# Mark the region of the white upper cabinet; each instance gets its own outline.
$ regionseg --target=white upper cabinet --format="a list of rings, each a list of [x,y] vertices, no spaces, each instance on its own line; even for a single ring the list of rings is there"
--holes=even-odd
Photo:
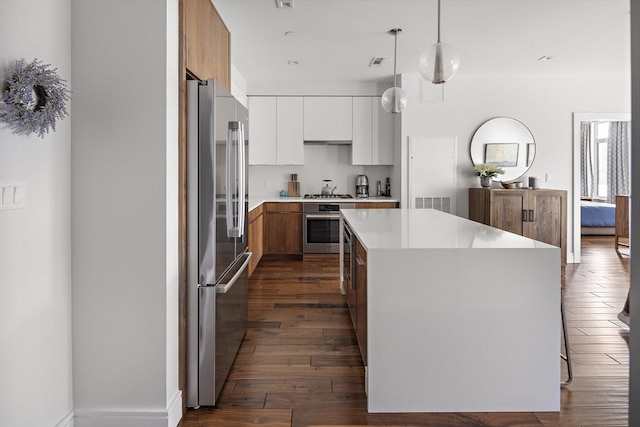
[[[303,97],[277,97],[277,127],[277,164],[284,165],[304,165],[303,129]]]
[[[249,120],[250,134],[248,154],[249,154],[249,164],[254,165],[263,165],[276,164],[276,97],[249,97]]]
[[[309,141],[348,141],[352,140],[352,97],[314,97],[304,97],[304,140]]]
[[[304,165],[303,130],[303,97],[249,97],[250,138],[249,143],[249,165]]]
[[[352,164],[357,165],[393,165],[393,125],[394,115],[385,111],[381,106],[380,97],[353,97],[353,129],[352,152]]]

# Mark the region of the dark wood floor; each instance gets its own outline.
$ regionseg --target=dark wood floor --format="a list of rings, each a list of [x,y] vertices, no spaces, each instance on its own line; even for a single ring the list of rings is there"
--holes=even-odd
[[[582,264],[567,266],[565,282],[565,297],[574,373],[574,382],[561,392],[561,413],[456,413],[434,414],[367,414],[364,390],[364,371],[344,298],[338,290],[338,258],[320,256],[302,261],[269,259],[261,261],[251,280],[250,301],[250,327],[220,398],[218,408],[189,410],[180,425],[184,427],[237,426],[524,426],[546,425],[627,426],[628,378],[628,328],[616,318],[625,300],[629,284],[629,257],[616,255],[611,237],[592,237],[583,240]]]

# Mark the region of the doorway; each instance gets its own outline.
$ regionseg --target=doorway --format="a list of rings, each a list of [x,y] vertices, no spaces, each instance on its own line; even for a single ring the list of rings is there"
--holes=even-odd
[[[573,207],[573,263],[580,263],[581,257],[581,230],[582,226],[581,207],[581,123],[586,122],[609,121],[631,121],[631,113],[625,112],[610,113],[598,112],[593,113],[573,113],[573,195],[572,199]]]

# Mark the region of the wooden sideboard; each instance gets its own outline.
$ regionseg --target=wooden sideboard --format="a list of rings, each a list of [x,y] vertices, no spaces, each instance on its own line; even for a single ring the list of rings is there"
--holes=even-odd
[[[563,271],[566,264],[567,226],[567,194],[566,190],[540,189],[499,189],[469,188],[469,219],[507,231],[550,244],[561,248],[561,264]]]

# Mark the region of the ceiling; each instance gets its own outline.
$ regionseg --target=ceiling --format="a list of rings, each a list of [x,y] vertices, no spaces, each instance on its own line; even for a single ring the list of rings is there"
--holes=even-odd
[[[232,62],[246,81],[249,88],[254,84],[296,82],[378,82],[392,80],[394,39],[387,31],[397,26],[404,30],[398,37],[398,73],[417,73],[417,61],[421,52],[436,41],[437,0],[294,0],[294,8],[276,8],[276,0],[212,0],[231,33]],[[455,47],[461,58],[460,73],[608,73],[630,75],[630,29],[629,0],[442,0],[442,41]],[[367,66],[373,57],[386,57],[385,61],[377,68]],[[544,55],[553,57],[550,61],[536,60]],[[288,61],[297,61],[298,65],[289,65]]]

